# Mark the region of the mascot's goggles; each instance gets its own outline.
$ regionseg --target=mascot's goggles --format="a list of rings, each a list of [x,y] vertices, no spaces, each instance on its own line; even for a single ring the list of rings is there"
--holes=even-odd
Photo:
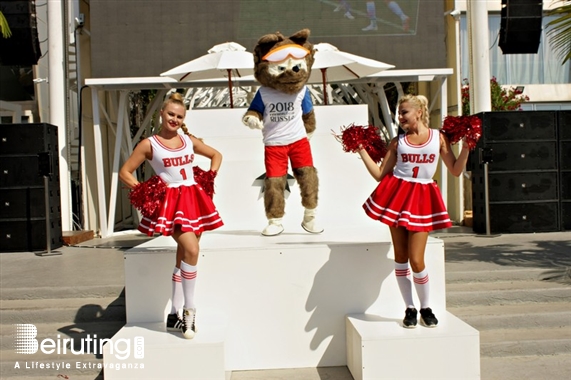
[[[301,59],[306,57],[310,52],[309,50],[299,45],[293,44],[286,45],[280,46],[272,50],[262,57],[262,61],[263,60],[270,62],[280,62],[285,60],[290,57],[297,59]]]

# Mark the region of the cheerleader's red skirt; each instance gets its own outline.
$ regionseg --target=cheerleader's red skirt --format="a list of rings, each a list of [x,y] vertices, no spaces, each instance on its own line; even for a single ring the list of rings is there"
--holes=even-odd
[[[178,224],[183,232],[192,232],[198,234],[204,231],[208,231],[213,230],[222,226],[223,222],[216,209],[211,199],[200,186],[196,185],[191,186],[167,187],[163,205],[162,206],[158,217],[155,221],[145,217],[143,217],[137,229],[151,237],[156,233],[168,236],[172,235]]]
[[[362,206],[369,217],[393,227],[403,227],[411,231],[431,231],[451,227],[452,225],[440,192],[435,183],[422,183],[407,181],[396,177],[389,172]]]

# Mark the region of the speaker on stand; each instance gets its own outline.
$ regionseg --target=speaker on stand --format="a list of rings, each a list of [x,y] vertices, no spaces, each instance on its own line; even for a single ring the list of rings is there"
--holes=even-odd
[[[44,123],[33,123],[31,124],[0,124],[0,252],[15,252],[26,251],[33,252],[56,249],[63,245],[62,234],[59,171],[59,155],[56,126]],[[54,172],[50,175],[43,176],[48,172]]]
[[[559,150],[560,168],[560,179],[561,229],[567,231],[571,230],[571,130],[568,128],[571,124],[571,111],[558,111]]]
[[[542,30],[542,22],[543,2],[535,0],[502,0],[499,40],[498,44],[504,54],[536,54],[539,47]]]
[[[499,112],[484,112],[476,115],[482,119],[482,136],[474,152],[471,153],[470,164],[472,175],[473,229],[478,233],[506,233],[551,232],[560,230],[559,167],[556,111],[501,111]],[[486,184],[486,167],[478,156],[481,151],[491,151],[492,159],[487,165],[488,172]],[[486,203],[486,191],[489,195]],[[486,227],[489,219],[489,229]]]

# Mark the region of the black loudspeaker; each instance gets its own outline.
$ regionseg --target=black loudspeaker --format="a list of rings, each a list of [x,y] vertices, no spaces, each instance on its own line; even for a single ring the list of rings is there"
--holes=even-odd
[[[542,1],[532,0],[502,0],[499,42],[499,46],[504,54],[536,54],[539,47],[542,28]]]
[[[10,220],[0,219],[0,229],[1,233],[0,240],[1,247],[0,252],[25,252],[43,251],[47,250],[47,241],[46,218],[39,219],[24,219]],[[61,218],[57,219],[50,219],[50,249],[54,250],[62,246],[62,229]]]
[[[490,206],[490,229],[492,233],[525,233],[548,232],[559,231],[559,225],[557,217],[559,212],[559,202],[538,202],[536,203],[498,203]],[[478,222],[477,232],[476,230],[476,221],[474,218],[474,231],[479,233],[486,233],[485,224],[480,219]],[[483,204],[474,205],[473,213],[485,213]]]
[[[0,9],[5,17],[12,33],[11,37],[5,38],[0,37],[0,63],[5,66],[27,66],[36,65],[42,54],[41,53],[37,27],[35,1],[31,0],[26,1],[12,0],[0,0]]]
[[[46,123],[35,123],[33,124],[0,124],[0,252],[33,251],[47,250],[47,223],[50,227],[50,250],[62,247],[61,206],[59,171],[59,156],[57,134],[57,127]],[[48,180],[46,189],[45,176]],[[46,197],[48,203],[46,208]]]
[[[472,173],[473,228],[476,233],[486,233],[486,207],[485,195],[486,187],[484,162],[488,162],[487,167],[488,171],[487,182],[490,231],[496,233],[550,232],[560,230],[560,183],[558,131],[557,124],[557,113],[553,111],[501,111],[476,114],[482,121],[482,136],[475,149],[470,155],[470,169]],[[486,161],[482,159],[484,151],[490,156]]]
[[[560,178],[561,189],[560,193],[561,211],[561,230],[571,230],[571,127],[571,111],[558,111],[559,143]]]

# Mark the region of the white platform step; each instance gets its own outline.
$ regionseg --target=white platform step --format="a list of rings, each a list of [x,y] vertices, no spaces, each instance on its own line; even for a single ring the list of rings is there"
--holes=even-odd
[[[185,339],[179,332],[166,332],[164,323],[148,323],[128,324],[119,331],[104,347],[104,375],[106,380],[113,379],[178,379],[201,380],[226,380],[230,378],[231,372],[226,372],[224,345],[226,333],[226,326],[224,321],[215,317],[209,316],[207,324],[202,322],[197,314],[197,325],[199,333],[191,340]]]
[[[346,317],[347,349],[347,365],[355,380],[406,379],[480,379],[479,332],[467,324],[448,312],[435,313],[440,323],[437,328],[427,328],[419,325],[414,329],[406,329],[401,326],[402,318],[383,317],[369,314],[351,314]]]
[[[378,222],[356,228],[329,228],[322,234],[288,233],[272,238],[263,237],[256,231],[216,231],[207,233],[202,237],[196,289],[196,304],[199,318],[206,312],[215,312],[228,317],[228,330],[225,345],[228,370],[317,367],[346,365],[345,316],[350,313],[371,313],[397,317],[401,316],[404,306],[394,274],[394,264],[388,232]],[[125,252],[126,308],[128,323],[163,322],[170,308],[171,276],[175,260],[175,245],[172,238],[158,238]],[[431,297],[433,308],[437,314],[445,310],[444,248],[441,240],[430,238],[426,250],[426,262],[431,281]]]

